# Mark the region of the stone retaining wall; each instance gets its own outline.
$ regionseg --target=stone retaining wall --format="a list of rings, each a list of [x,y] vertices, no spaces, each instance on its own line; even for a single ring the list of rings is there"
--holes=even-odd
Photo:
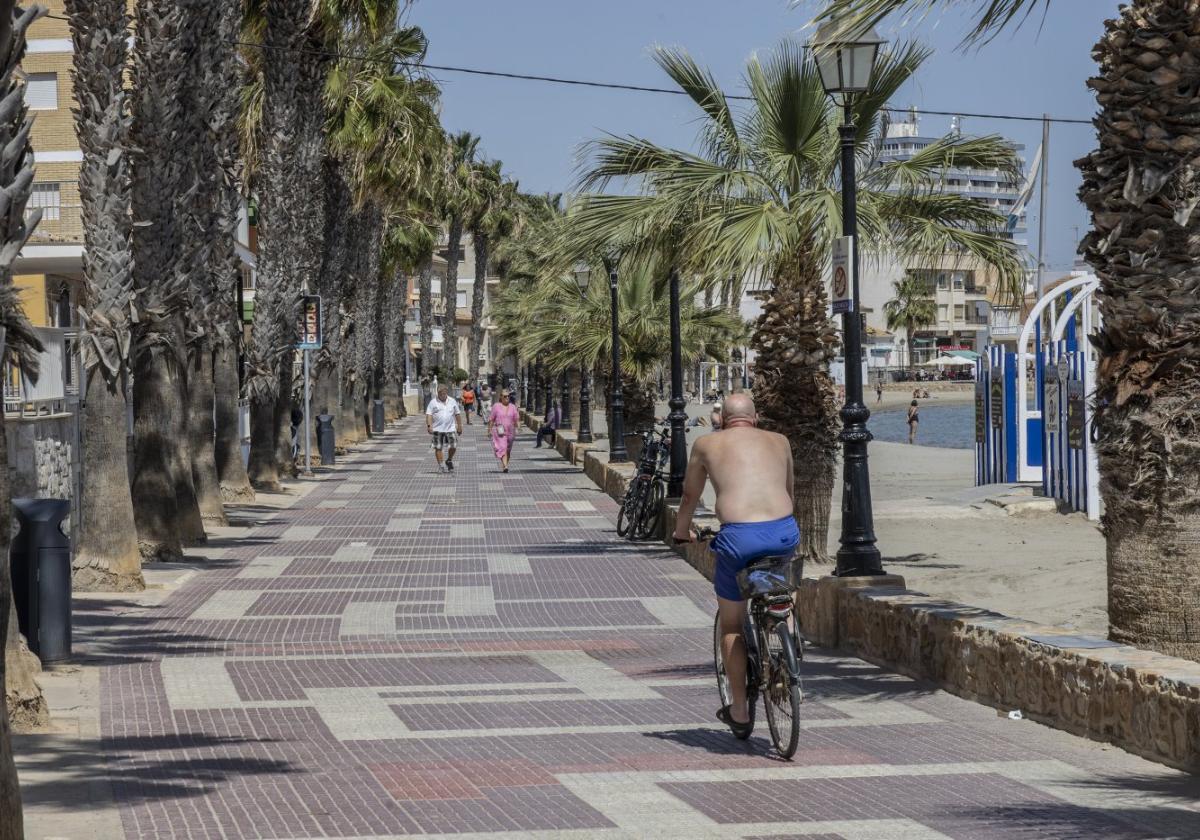
[[[901,577],[887,574],[880,578],[806,578],[797,598],[804,635],[818,646],[842,650],[906,675],[935,683],[952,693],[1008,711],[1019,710],[1027,718],[1095,740],[1112,743],[1148,759],[1200,774],[1200,663],[1172,658],[1061,628],[1033,623],[907,590]],[[587,476],[618,501],[633,471],[632,465],[608,465],[607,454],[576,443],[573,431],[559,433],[556,449],[574,463],[582,463]],[[674,549],[711,581],[714,558],[705,545],[691,544]],[[672,533],[677,509],[669,505],[663,519],[664,536]],[[712,516],[698,516],[696,523],[716,527]],[[536,419],[523,412],[525,423],[536,430]]]

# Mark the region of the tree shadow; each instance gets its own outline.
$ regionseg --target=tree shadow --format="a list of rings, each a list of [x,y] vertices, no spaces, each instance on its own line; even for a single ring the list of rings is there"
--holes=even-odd
[[[167,604],[149,605],[137,601],[121,599],[91,600],[77,599],[72,610],[72,629],[75,645],[69,664],[109,665],[156,661],[166,655],[174,656],[211,653],[222,648],[232,640],[191,633],[184,633],[169,624],[183,618]]]
[[[63,735],[37,734],[14,735],[13,742],[22,776],[21,793],[25,806],[40,806],[66,810],[89,810],[97,807],[97,791],[123,805],[205,795],[230,778],[260,775],[292,774],[304,771],[285,760],[254,757],[248,753],[268,754],[279,739],[219,737],[202,733],[187,732],[169,735],[106,737],[90,742],[95,749],[88,749],[88,743],[65,739]],[[182,750],[208,752],[199,756],[179,757]],[[244,755],[229,755],[237,747],[244,747]]]
[[[1095,807],[1067,802],[1026,801],[1009,804],[989,804],[985,806],[952,807],[918,817],[918,821],[954,836],[977,836],[972,832],[1000,832],[1003,836],[1024,837],[1094,837],[1106,840],[1194,840],[1200,836],[1200,813],[1151,806],[1143,807]]]

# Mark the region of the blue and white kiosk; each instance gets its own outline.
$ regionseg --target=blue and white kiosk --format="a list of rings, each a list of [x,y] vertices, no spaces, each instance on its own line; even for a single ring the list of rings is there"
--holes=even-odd
[[[1049,290],[1034,306],[1024,323],[1014,352],[993,344],[979,363],[976,390],[976,483],[1037,483],[1066,509],[1084,511],[1093,521],[1101,516],[1096,455],[1092,439],[1096,352],[1089,338],[1101,322],[1091,301],[1100,281],[1092,274],[1073,277]],[[1043,341],[1042,321],[1050,326]]]

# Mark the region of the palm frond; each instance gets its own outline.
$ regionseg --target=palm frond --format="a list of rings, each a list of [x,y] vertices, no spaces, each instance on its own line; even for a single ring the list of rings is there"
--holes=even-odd
[[[874,26],[890,15],[904,13],[907,19],[923,18],[938,8],[949,8],[953,0],[831,0],[824,10],[813,19],[813,25],[828,20],[843,21],[846,29],[851,30],[866,24]],[[1017,28],[1023,25],[1038,6],[1043,7],[1043,16],[1052,0],[977,0],[978,7],[972,28],[962,41],[960,47],[989,42],[1010,26]],[[793,7],[804,0],[793,0]]]

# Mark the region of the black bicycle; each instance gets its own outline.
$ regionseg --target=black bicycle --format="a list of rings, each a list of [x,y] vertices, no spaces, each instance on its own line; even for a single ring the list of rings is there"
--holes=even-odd
[[[647,430],[640,433],[643,443],[637,466],[637,473],[631,481],[621,504],[617,522],[617,529],[619,536],[631,539],[646,539],[657,533],[664,505],[666,488],[666,471],[670,455],[671,438],[668,425],[662,425],[656,430]]]
[[[803,647],[792,627],[793,595],[802,576],[802,565],[792,556],[763,557],[738,573],[737,581],[741,595],[748,602],[743,634],[747,657],[746,691],[749,722],[745,727],[732,726],[737,737],[747,739],[753,731],[757,698],[761,694],[772,740],[782,758],[791,759],[799,745],[799,707],[803,700],[800,666],[803,656]],[[719,616],[714,622],[714,660],[718,690],[723,710],[732,704],[733,696],[725,667]],[[699,538],[708,541],[716,534],[709,529],[700,529]]]

